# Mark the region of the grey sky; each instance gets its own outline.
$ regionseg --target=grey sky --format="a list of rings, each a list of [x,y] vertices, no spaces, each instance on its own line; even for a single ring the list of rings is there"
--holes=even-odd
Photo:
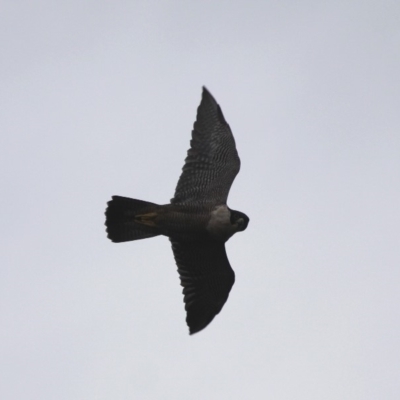
[[[0,113],[1,220],[0,285],[0,398],[10,400],[213,399],[397,400],[400,392],[400,253],[400,111],[400,4],[395,1],[224,1],[208,2],[158,1],[84,1],[44,2],[4,1],[1,6]],[[202,85],[206,85],[220,104],[234,134],[243,166],[230,193],[229,205],[250,215],[249,229],[227,242],[228,255],[237,279],[225,308],[205,330],[189,338],[178,275],[168,240],[162,237],[118,245],[107,241],[103,215],[106,203],[115,194],[166,204],[172,196],[185,158]]]

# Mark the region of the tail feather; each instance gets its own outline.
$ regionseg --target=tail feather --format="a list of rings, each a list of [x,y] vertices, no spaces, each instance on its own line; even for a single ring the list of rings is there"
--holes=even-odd
[[[108,238],[114,242],[123,242],[147,238],[159,235],[160,234],[157,228],[152,224],[140,222],[141,218],[138,219],[137,215],[146,215],[150,213],[156,215],[155,213],[158,206],[156,204],[144,201],[118,196],[113,196],[111,201],[107,202],[108,206],[105,212],[106,218],[105,224],[107,228]]]

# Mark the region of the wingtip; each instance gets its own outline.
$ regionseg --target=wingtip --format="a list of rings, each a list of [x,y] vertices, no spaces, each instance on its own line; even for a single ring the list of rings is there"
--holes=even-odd
[[[221,123],[228,125],[226,121],[220,106],[214,97],[210,92],[205,86],[202,86],[203,91],[202,94],[202,101],[199,106],[199,108],[200,108],[203,102],[208,102],[212,104],[215,108]]]
[[[187,325],[189,329],[189,335],[191,336],[205,329],[211,322],[214,318],[214,314],[212,317],[202,321],[197,319],[193,320],[194,319],[190,318],[188,313],[186,320]]]
[[[189,335],[192,336],[197,333],[203,329],[205,328],[195,329],[191,329],[189,326]]]
[[[215,99],[208,89],[204,86],[202,86],[202,97],[205,98],[203,97],[207,96],[214,100],[214,102],[216,102]]]

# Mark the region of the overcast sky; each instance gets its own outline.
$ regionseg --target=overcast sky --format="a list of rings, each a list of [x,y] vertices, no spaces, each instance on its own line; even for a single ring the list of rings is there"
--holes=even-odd
[[[396,1],[112,1],[6,1],[1,2],[0,117],[1,250],[0,255],[0,398],[10,400],[240,399],[303,400],[398,400],[400,391],[400,75],[400,3]],[[250,227],[227,242],[227,252],[237,278],[228,301],[214,321],[202,332],[189,337],[180,285],[169,241],[163,237],[122,244],[110,243],[105,234],[104,210],[112,195],[127,196],[163,204],[169,202],[182,168],[203,84],[218,100],[234,134],[243,166],[230,192],[229,206],[250,215]]]

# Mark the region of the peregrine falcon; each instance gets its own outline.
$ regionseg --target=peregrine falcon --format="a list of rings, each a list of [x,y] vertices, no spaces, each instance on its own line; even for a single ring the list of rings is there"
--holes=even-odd
[[[203,87],[201,102],[197,110],[197,116],[192,132],[192,137],[183,168],[174,195],[169,204],[159,205],[149,202],[118,196],[112,196],[105,213],[108,238],[114,242],[132,241],[162,235],[169,237],[183,288],[185,307],[187,314],[186,321],[191,335],[205,328],[221,310],[227,299],[235,280],[235,275],[228,260],[224,243],[234,234],[247,228],[250,219],[244,213],[230,209],[227,205],[227,199],[230,188],[240,168],[240,161],[232,133],[217,102],[207,89]]]

